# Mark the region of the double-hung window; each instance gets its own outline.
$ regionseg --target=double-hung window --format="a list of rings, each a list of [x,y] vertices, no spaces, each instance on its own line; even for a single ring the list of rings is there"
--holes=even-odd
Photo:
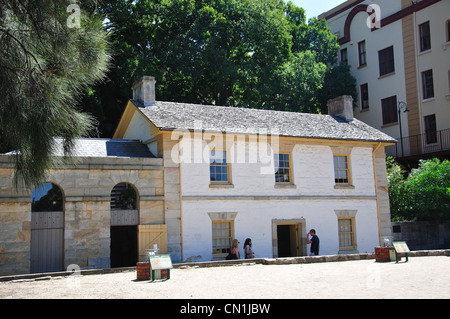
[[[367,64],[366,53],[366,45],[365,41],[362,41],[358,43],[359,62],[359,66],[363,66]]]
[[[334,155],[334,163],[335,183],[338,185],[346,184],[350,184],[350,175],[349,164],[348,155]]]
[[[391,97],[387,98],[381,100],[382,108],[382,117],[383,125],[386,125],[399,122],[398,121],[397,104],[397,99],[396,95]]]
[[[419,25],[420,41],[420,50],[421,52],[432,49],[431,48],[431,40],[430,27],[430,23],[429,21]]]
[[[434,96],[434,87],[433,76],[433,72],[432,70],[429,70],[422,72],[422,79],[423,95],[423,99],[427,99],[435,97]]]
[[[276,184],[277,183],[292,183],[290,164],[290,154],[288,153],[275,153],[274,156],[275,179]]]
[[[394,54],[394,50],[393,46],[392,46],[378,52],[379,54],[379,68],[380,76],[386,75],[395,72]]]
[[[212,224],[212,254],[214,258],[220,258],[225,257],[230,251],[231,244],[233,236],[233,221],[214,221]]]
[[[355,249],[355,240],[354,223],[354,219],[352,218],[339,218],[338,221],[339,244],[339,249],[342,250],[348,250]]]
[[[222,150],[210,149],[210,181],[213,183],[230,183],[230,169],[229,164],[227,158],[227,150]]]

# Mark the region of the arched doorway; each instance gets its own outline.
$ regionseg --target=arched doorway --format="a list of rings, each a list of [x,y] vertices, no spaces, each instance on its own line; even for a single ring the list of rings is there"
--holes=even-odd
[[[61,190],[57,185],[47,182],[39,185],[34,189],[32,194],[31,215],[31,229],[30,272],[35,273],[63,271],[64,249],[64,208],[63,194]]]
[[[111,201],[110,205],[111,213],[111,221],[110,236],[111,242],[110,249],[110,259],[112,268],[121,267],[135,266],[138,259],[138,231],[137,226],[139,223],[138,202],[138,198],[136,190],[131,184],[125,183],[119,183],[111,190]]]

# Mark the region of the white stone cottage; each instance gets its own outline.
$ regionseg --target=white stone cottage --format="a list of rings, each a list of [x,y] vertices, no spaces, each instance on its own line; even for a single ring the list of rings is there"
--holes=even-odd
[[[155,101],[155,78],[144,76],[133,87],[133,98],[128,102],[113,139],[81,139],[77,141],[76,164],[67,164],[50,172],[47,182],[61,189],[62,203],[59,209],[60,244],[55,249],[60,252],[58,268],[62,270],[73,264],[83,268],[105,268],[121,264],[115,260],[131,251],[135,261],[144,258],[144,252],[157,242],[162,251],[170,254],[174,262],[205,261],[224,258],[228,252],[231,240],[237,238],[240,242],[240,252],[246,238],[251,238],[256,257],[302,256],[309,254],[305,238],[309,229],[315,228],[320,239],[320,254],[356,253],[373,252],[385,236],[391,236],[384,147],[395,143],[394,139],[354,118],[351,97],[341,97],[329,102],[329,115],[321,115]],[[32,193],[24,190],[14,190],[12,183],[13,167],[9,156],[1,155],[0,163],[0,274],[29,272],[39,268],[33,250],[40,251],[48,242],[36,242],[36,218],[46,212],[32,211]],[[118,211],[115,206],[117,186],[133,188],[136,199],[130,207]]]

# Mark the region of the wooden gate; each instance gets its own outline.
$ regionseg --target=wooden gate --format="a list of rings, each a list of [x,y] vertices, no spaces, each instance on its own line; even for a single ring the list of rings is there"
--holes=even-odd
[[[63,245],[64,233],[64,213],[60,211],[54,212],[31,212],[31,258],[30,273],[36,273],[62,271],[63,269],[63,258],[64,249]]]
[[[152,249],[156,243],[159,250],[158,254],[167,254],[167,225],[160,224],[162,225],[138,225],[138,241],[139,261],[147,261],[148,257],[145,252],[146,249]]]

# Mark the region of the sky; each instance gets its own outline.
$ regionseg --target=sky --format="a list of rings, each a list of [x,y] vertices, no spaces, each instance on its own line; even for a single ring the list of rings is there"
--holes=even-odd
[[[333,8],[347,1],[345,0],[288,0],[284,2],[286,2],[290,1],[295,5],[299,7],[301,7],[305,9],[307,17],[307,20],[313,17],[317,17],[318,16],[322,13],[328,11]]]

